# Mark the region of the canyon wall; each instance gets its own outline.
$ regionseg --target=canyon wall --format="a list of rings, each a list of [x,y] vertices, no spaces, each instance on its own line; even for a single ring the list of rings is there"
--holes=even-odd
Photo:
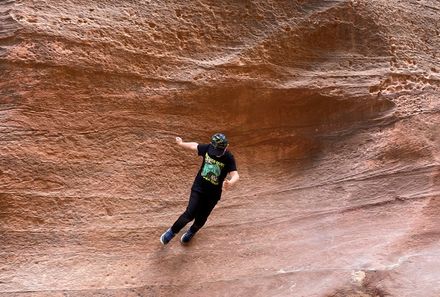
[[[60,1],[2,0],[0,10],[0,296],[277,296],[440,297],[440,73],[440,2],[436,0],[406,1],[391,0],[327,1],[120,1]],[[236,186],[225,193],[207,223],[189,246],[181,246],[177,238],[163,248],[158,238],[186,207],[190,188],[201,161],[194,153],[178,148],[173,139],[180,135],[185,141],[208,142],[211,134],[220,131],[228,135],[241,178]]]

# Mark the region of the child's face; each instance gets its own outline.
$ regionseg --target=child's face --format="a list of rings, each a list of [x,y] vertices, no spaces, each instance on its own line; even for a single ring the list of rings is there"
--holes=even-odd
[[[224,155],[226,151],[228,146],[230,145],[228,144],[220,155],[216,155],[216,157],[220,157]]]

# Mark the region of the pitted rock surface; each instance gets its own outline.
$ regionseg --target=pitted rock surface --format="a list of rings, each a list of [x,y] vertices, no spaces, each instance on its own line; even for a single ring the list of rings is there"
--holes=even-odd
[[[312,1],[58,1],[4,0],[0,6],[0,296],[275,296],[440,297],[440,42],[439,1],[358,0]],[[225,193],[206,224],[189,246],[181,246],[176,238],[165,248],[159,242],[159,235],[170,226],[186,206],[192,181],[201,161],[195,155],[176,146],[173,139],[180,135],[185,141],[208,142],[211,134],[220,131],[228,135],[241,178],[236,187]]]

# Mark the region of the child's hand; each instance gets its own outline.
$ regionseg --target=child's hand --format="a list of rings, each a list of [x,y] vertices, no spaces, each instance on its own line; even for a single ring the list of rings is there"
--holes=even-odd
[[[229,190],[232,186],[232,184],[229,180],[225,179],[223,183],[223,187],[222,185],[223,190]]]
[[[183,142],[182,139],[183,138],[177,137],[176,138],[176,143],[179,145]]]

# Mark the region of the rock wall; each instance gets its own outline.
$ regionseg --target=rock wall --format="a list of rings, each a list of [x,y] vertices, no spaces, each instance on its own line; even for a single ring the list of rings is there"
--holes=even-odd
[[[440,151],[440,47],[439,2],[435,0],[411,1],[204,1],[57,1],[5,0],[0,2],[0,296],[400,296],[439,297]],[[191,184],[201,160],[173,144],[177,135],[188,141],[207,142],[211,134],[220,130],[228,135],[242,178],[235,188],[225,194],[206,225],[188,248],[175,241],[162,248],[159,237],[185,208]]]

